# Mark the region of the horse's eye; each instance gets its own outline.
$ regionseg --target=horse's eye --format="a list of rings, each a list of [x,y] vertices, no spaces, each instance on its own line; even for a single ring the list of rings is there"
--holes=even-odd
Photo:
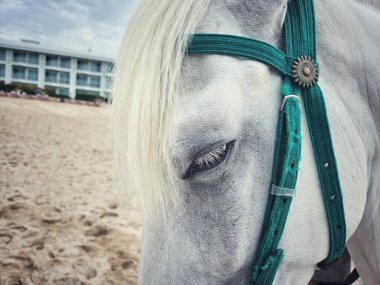
[[[190,166],[187,170],[185,176],[187,178],[197,173],[212,169],[216,167],[226,160],[231,149],[233,145],[234,141],[229,143],[221,145],[217,147],[211,151],[201,155],[198,157],[194,159]]]

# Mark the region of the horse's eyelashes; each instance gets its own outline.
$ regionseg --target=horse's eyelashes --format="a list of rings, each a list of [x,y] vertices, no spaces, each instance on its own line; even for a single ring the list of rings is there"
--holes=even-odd
[[[203,168],[213,166],[219,162],[223,157],[225,155],[227,146],[225,145],[222,146],[198,158],[194,160],[194,165],[199,168]]]
[[[198,157],[194,159],[189,168],[186,172],[186,176],[187,178],[193,175],[194,174],[208,170],[210,170],[216,167],[222,163],[224,161],[225,161],[232,146],[233,142],[229,142],[231,143],[224,144],[217,147],[211,151]]]

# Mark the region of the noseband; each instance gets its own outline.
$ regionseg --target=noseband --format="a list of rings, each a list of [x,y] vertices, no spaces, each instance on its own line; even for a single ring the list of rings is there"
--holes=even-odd
[[[277,270],[284,256],[284,250],[277,247],[282,235],[292,200],[295,194],[295,189],[301,152],[301,123],[300,98],[302,96],[309,129],[328,221],[329,233],[329,252],[327,257],[317,265],[325,266],[334,262],[342,255],[345,247],[346,233],[346,228],[342,194],[326,109],[322,92],[318,84],[319,66],[317,62],[315,16],[313,0],[289,0],[284,27],[284,52],[264,42],[252,39],[230,35],[216,34],[193,34],[186,54],[213,54],[240,57],[261,62],[270,66],[283,75],[282,92],[283,99],[279,114],[272,174],[272,178],[258,252],[252,274],[252,284],[268,285],[272,284]]]

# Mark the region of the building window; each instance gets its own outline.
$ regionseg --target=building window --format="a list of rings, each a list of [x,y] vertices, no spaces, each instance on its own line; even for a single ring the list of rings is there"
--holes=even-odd
[[[88,85],[87,81],[88,83],[88,76],[84,74],[77,74],[77,85],[80,86],[86,86]]]
[[[13,50],[13,61],[19,63],[26,63],[33,64],[35,65],[39,63],[39,55],[38,53],[30,52],[19,51],[15,50],[14,52]]]
[[[13,69],[13,76],[12,74],[13,79],[24,79],[26,78],[25,74],[26,76],[26,68],[24,67],[14,66]]]
[[[83,100],[88,100],[92,101],[96,99],[100,96],[100,92],[98,91],[92,91],[80,89],[76,89],[76,99]]]
[[[106,76],[106,84],[105,88],[107,89],[111,89],[112,87],[113,77],[111,76]]]
[[[101,70],[101,62],[84,60],[85,59],[79,59],[78,58],[77,67],[78,70],[96,72],[100,72]]]
[[[59,72],[59,83],[65,84],[69,84],[70,80],[70,73],[68,72]]]
[[[27,55],[26,52],[18,51],[13,51],[13,61],[15,62],[22,63],[26,63],[27,59]]]
[[[5,61],[6,59],[6,49],[4,48],[0,48],[0,59],[1,61]]]
[[[64,88],[61,87],[57,88],[57,95],[69,96],[69,88]]]
[[[49,66],[53,67],[70,68],[71,66],[71,59],[68,57],[62,57],[54,55],[47,55],[46,58],[46,65]]]
[[[45,81],[51,83],[56,83],[57,81],[57,71],[51,70],[46,70],[45,73]]]
[[[95,87],[99,88],[100,86],[100,77],[98,76],[90,76],[90,85],[91,87]]]
[[[0,64],[0,77],[5,77],[5,65],[4,64]]]
[[[91,61],[90,63],[91,69],[90,67],[90,71],[95,72],[100,72],[101,68],[101,64],[102,63],[98,62]]]
[[[107,65],[107,73],[113,73],[114,65],[114,63],[108,62]]]
[[[45,86],[45,89],[49,95],[50,96],[68,97],[69,95],[69,88],[60,87],[50,86]]]
[[[13,76],[12,74],[13,79],[20,79],[33,81],[37,81],[38,79],[38,69],[36,68],[31,68],[19,66],[13,66]]]
[[[38,69],[36,68],[27,68],[27,79],[30,80],[34,81],[38,80]]]
[[[69,57],[61,57],[60,60],[60,67],[65,68],[70,68],[71,64],[71,61]]]
[[[39,57],[38,53],[28,53],[28,63],[33,64],[38,64],[39,62]]]
[[[58,67],[58,56],[51,55],[47,55],[46,58],[46,64],[47,66],[51,66]]]
[[[77,69],[80,70],[88,71],[89,69],[89,62],[85,60],[78,59],[77,65]]]
[[[49,83],[54,83],[69,84],[70,80],[70,73],[68,72],[60,72],[53,70],[46,70],[45,75],[45,81]]]
[[[79,86],[92,87],[99,88],[100,86],[100,76],[94,76],[83,74],[77,74],[77,85]]]

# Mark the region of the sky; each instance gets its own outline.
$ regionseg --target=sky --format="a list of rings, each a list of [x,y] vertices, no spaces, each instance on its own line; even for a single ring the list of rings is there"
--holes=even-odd
[[[69,51],[74,51],[84,53],[88,53],[90,48],[92,54],[106,57],[115,58],[121,41],[122,36],[127,26],[129,20],[136,6],[138,0],[0,0],[0,39],[19,41],[25,39],[39,41],[41,47],[50,48],[52,49],[57,48]]]

